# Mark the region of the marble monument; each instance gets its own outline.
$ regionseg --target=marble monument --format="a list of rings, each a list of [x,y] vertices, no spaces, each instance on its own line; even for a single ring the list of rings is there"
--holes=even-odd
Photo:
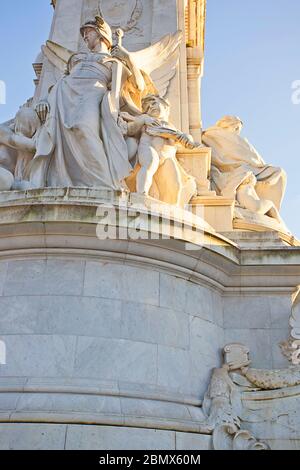
[[[206,0],[53,0],[53,21],[49,37],[34,63],[35,92],[10,120],[0,125],[0,344],[5,350],[5,360],[0,360],[0,449],[175,449],[182,450],[227,449],[267,450],[300,448],[300,419],[298,409],[300,394],[299,326],[300,244],[281,219],[280,210],[287,183],[285,171],[266,163],[251,143],[240,135],[243,123],[237,116],[226,116],[208,129],[202,130],[201,107],[201,81],[204,58]]]

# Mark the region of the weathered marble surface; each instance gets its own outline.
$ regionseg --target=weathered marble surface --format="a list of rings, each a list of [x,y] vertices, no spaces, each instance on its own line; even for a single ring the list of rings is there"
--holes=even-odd
[[[207,436],[170,431],[162,431],[147,429],[143,429],[120,427],[67,425],[33,424],[19,424],[17,431],[14,425],[8,424],[2,424],[0,427],[0,449],[5,450],[105,450],[169,450],[211,450],[211,436]]]
[[[119,183],[131,171],[117,174],[118,185],[104,184],[97,188],[54,188],[26,190],[28,163],[40,142],[44,152],[45,122],[65,110],[68,93],[60,93],[67,83],[73,86],[72,63],[68,68],[72,75],[62,79],[62,68],[75,50],[77,65],[100,67],[104,74],[113,72],[103,61],[103,54],[113,63],[109,51],[111,32],[107,24],[90,23],[80,31],[80,27],[98,13],[98,0],[62,0],[57,3],[49,42],[35,65],[38,83],[34,100],[27,103],[36,114],[29,129],[16,119],[0,128],[1,154],[5,163],[12,149],[21,180],[10,192],[0,192],[0,340],[6,347],[6,363],[0,365],[0,449],[196,449],[224,448],[239,448],[299,448],[299,389],[297,385],[272,391],[258,390],[256,381],[249,385],[250,373],[265,377],[270,369],[287,368],[288,362],[281,352],[280,343],[288,338],[292,301],[295,300],[291,323],[293,339],[297,334],[298,304],[295,293],[300,283],[300,251],[297,243],[282,225],[275,207],[279,205],[284,188],[284,172],[278,171],[272,188],[256,200],[252,166],[246,179],[239,179],[230,198],[219,198],[209,189],[210,149],[183,150],[172,166],[177,170],[181,159],[188,169],[195,188],[188,196],[199,193],[190,212],[177,208],[171,213],[168,204],[156,204],[154,226],[147,225],[153,198],[128,194]],[[145,0],[122,3],[101,0],[101,12],[114,28],[121,26],[125,32],[124,44],[130,54],[119,43],[116,55],[125,61],[132,73],[134,98],[138,95],[142,66],[136,53],[160,40],[165,32],[170,35],[151,50],[170,48],[170,65],[164,55],[166,82],[156,74],[154,81],[161,95],[170,98],[172,120],[177,130],[169,128],[169,116],[143,114],[142,126],[159,117],[155,131],[174,131],[178,140],[191,147],[192,138],[201,141],[200,82],[203,61],[205,2]],[[251,369],[238,377],[242,384],[230,381],[229,368],[222,366],[222,348],[225,343],[242,341],[253,349]],[[134,116],[119,115],[118,87],[122,66],[119,60],[112,65],[115,73],[101,80],[102,86],[112,89],[113,107],[102,107],[102,114],[136,124]],[[218,234],[213,228],[232,233],[232,229],[259,230],[266,227],[279,232],[278,239],[270,234],[261,240],[250,233]],[[117,119],[118,130],[113,139],[136,136]],[[161,158],[166,157],[164,137],[160,141],[150,142]],[[102,237],[106,224],[110,235],[118,228],[126,231],[126,237]],[[11,167],[4,177],[5,189],[11,189]],[[233,222],[234,198],[243,206]],[[57,83],[50,100],[45,102],[49,87]],[[184,186],[181,180],[176,192],[176,204]],[[237,158],[243,160],[245,144],[240,146]],[[75,183],[71,177],[67,183],[59,181],[58,187]],[[178,29],[186,32],[184,39],[179,41]],[[185,231],[175,238],[183,220]],[[96,118],[92,123],[98,122],[99,108],[93,108]],[[127,141],[123,156],[132,150]],[[210,382],[218,385],[206,394]],[[114,209],[114,215],[105,216],[107,209]],[[204,205],[204,217],[196,209]],[[170,232],[170,221],[173,228],[169,239],[163,239]],[[203,156],[201,167],[193,168]],[[225,376],[225,388],[218,388]],[[19,145],[27,148],[18,155]],[[96,97],[102,103],[102,90]],[[233,396],[238,389],[238,400]]]
[[[213,445],[215,449],[234,449],[263,450],[270,449],[268,442],[274,444],[276,448],[290,448],[292,442],[299,440],[299,419],[300,365],[279,369],[258,367],[253,369],[249,355],[249,348],[240,343],[232,343],[225,346],[224,351],[224,363],[222,367],[213,369],[212,377],[204,399],[202,409],[206,416],[207,427],[213,429]]]
[[[277,247],[255,249],[242,248],[211,231],[204,234],[204,245],[193,251],[187,251],[183,240],[97,240],[97,205],[119,200],[117,194],[85,189],[47,190],[1,193],[0,213],[0,338],[7,344],[7,364],[0,367],[0,420],[9,423],[9,439],[3,446],[26,446],[26,440],[16,421],[40,423],[46,433],[59,423],[93,423],[97,425],[132,426],[143,429],[188,433],[184,438],[184,445],[197,445],[205,447],[212,437],[199,435],[207,431],[201,405],[213,368],[221,364],[221,347],[228,341],[242,341],[251,346],[254,367],[278,368],[287,364],[277,344],[287,338],[292,295],[296,285],[300,284],[299,271],[300,259],[299,248]],[[271,434],[256,433],[255,425],[245,416],[246,428],[258,439],[270,439],[275,447],[283,445]],[[45,446],[38,435],[32,434],[32,445]],[[60,446],[61,438],[55,436],[48,446]],[[84,448],[88,439],[82,433],[79,441]],[[150,446],[160,445],[149,438]]]

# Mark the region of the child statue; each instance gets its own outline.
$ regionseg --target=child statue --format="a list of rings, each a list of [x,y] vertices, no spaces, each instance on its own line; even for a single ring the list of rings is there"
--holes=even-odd
[[[169,123],[170,105],[165,99],[157,95],[151,94],[142,99],[142,110],[144,114],[135,118],[126,113],[122,113],[123,120],[127,121],[127,137],[137,137],[139,141],[136,154],[138,163],[140,167],[136,177],[136,190],[138,194],[147,196],[151,195],[151,189],[155,183],[160,194],[159,200],[180,206],[189,203],[192,196],[196,194],[196,183],[194,179],[186,173],[180,165],[176,158],[177,146],[180,145],[186,148],[193,149],[202,145],[193,141],[191,137],[176,129],[173,125]]]

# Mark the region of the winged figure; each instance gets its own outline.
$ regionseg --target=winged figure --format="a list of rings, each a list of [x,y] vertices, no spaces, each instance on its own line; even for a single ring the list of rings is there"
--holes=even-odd
[[[173,34],[167,34],[160,40],[154,44],[140,51],[130,53],[131,61],[141,73],[144,81],[142,90],[137,88],[131,76],[123,83],[121,92],[123,100],[121,107],[127,107],[127,111],[133,111],[135,114],[141,112],[142,103],[142,99],[146,96],[154,93],[162,97],[166,96],[171,81],[175,75],[179,57],[179,48],[182,38],[182,32],[179,31]],[[44,54],[52,65],[55,67],[55,75],[59,77],[69,73],[69,66],[71,58],[77,53],[49,40],[42,49]],[[112,56],[120,57],[125,62],[124,49],[116,45],[112,51]]]
[[[127,143],[118,122],[118,116],[121,111],[128,112],[132,115],[142,114],[142,99],[150,93],[166,95],[170,82],[176,72],[181,33],[166,36],[155,44],[141,51],[130,53],[122,46],[120,34],[118,44],[113,47],[113,37],[111,27],[98,15],[94,20],[88,21],[79,29],[88,50],[77,52],[71,51],[49,40],[43,48],[44,54],[61,77],[52,88],[46,101],[38,106],[38,113],[42,120],[47,116],[36,142],[36,152],[31,169],[31,180],[34,187],[57,186],[93,186],[114,189],[121,189],[125,186],[125,180],[131,173],[133,169],[130,163]]]

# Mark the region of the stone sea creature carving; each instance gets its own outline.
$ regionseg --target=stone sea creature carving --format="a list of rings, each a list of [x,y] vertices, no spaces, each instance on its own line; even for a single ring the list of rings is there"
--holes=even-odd
[[[286,341],[279,344],[283,353],[293,365],[297,365],[300,366],[300,291],[298,291],[294,299],[292,310],[292,313],[290,319],[290,325],[291,329],[290,338]]]
[[[203,410],[207,418],[205,423],[209,432],[210,429],[213,434],[213,445],[216,450],[226,449],[235,450],[265,450],[269,449],[268,444],[257,440],[253,435],[246,430],[242,430],[242,408],[241,393],[245,386],[250,388],[257,385],[259,379],[259,375],[256,370],[249,368],[249,349],[243,345],[238,343],[226,345],[223,352],[225,360],[222,367],[214,369],[209,387],[205,395],[203,403]],[[262,373],[259,384],[265,383],[263,380],[266,371],[262,371]],[[235,378],[240,374],[241,378],[239,381]],[[249,378],[255,380],[250,382]]]
[[[224,424],[216,427],[213,433],[213,446],[214,450],[227,450],[240,451],[244,450],[248,451],[255,450],[253,451],[262,450],[271,450],[267,443],[257,440],[249,431],[243,430],[238,430],[236,426],[229,424]]]
[[[234,353],[234,359],[229,363],[231,371],[235,371],[238,373],[232,376],[234,382],[247,388],[259,390],[272,390],[281,389],[289,387],[294,387],[300,385],[300,366],[292,366],[288,368],[279,370],[272,369],[274,370],[257,369],[249,367],[251,361],[249,359],[249,350],[245,346],[238,343],[234,343],[226,346],[224,350],[228,357]],[[245,379],[240,381],[239,376]]]

